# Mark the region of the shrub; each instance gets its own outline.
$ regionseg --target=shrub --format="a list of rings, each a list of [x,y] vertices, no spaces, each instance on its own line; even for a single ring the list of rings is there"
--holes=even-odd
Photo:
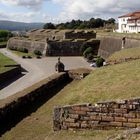
[[[40,56],[43,54],[38,50],[34,50],[34,54]]]
[[[92,53],[88,54],[87,53],[87,58],[88,60],[92,60],[94,57]]]
[[[96,61],[97,68],[98,67],[99,67],[103,66],[103,62],[106,60],[102,59],[104,58],[98,57]]]
[[[93,48],[92,47],[88,47],[84,52],[83,54],[86,59],[89,54],[93,54]]]

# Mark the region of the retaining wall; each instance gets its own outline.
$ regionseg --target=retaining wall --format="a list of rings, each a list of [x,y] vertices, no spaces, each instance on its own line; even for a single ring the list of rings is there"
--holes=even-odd
[[[97,34],[97,38],[101,40],[99,49],[98,54],[99,55],[106,59],[107,58],[112,54],[117,51],[120,51],[122,48],[122,38],[124,37],[115,36],[111,35],[113,36],[98,35]],[[124,49],[136,47],[140,47],[140,40],[137,38],[127,38],[126,36],[124,47]]]
[[[98,103],[94,105],[88,104],[75,105],[71,106],[57,107],[54,108],[53,125],[53,127],[55,131],[60,130],[64,130],[75,129],[79,130],[84,129],[90,129],[95,130],[99,129],[100,130],[105,129],[122,128],[126,129],[127,128],[135,128],[140,126],[140,98],[136,99],[128,100],[125,100],[117,102],[111,101]]]
[[[36,108],[36,110],[39,106],[38,105],[40,102],[45,102],[50,98],[55,95],[58,91],[57,91],[60,87],[62,90],[62,86],[66,85],[70,79],[69,78],[67,73],[57,73],[59,74],[54,74],[54,75],[44,80],[43,80],[36,84],[16,94],[5,99],[0,101],[0,134],[7,130],[2,130],[7,128],[6,126],[13,123],[18,122],[27,115],[29,115],[28,113],[33,110],[36,111],[32,108]],[[42,103],[39,105],[44,104]],[[9,126],[12,127],[14,126]]]
[[[17,75],[21,74],[21,66],[19,65],[20,66],[15,66],[15,68],[13,64],[13,67],[10,68],[12,69],[0,74],[0,82],[2,83],[7,81],[12,78],[16,77]]]

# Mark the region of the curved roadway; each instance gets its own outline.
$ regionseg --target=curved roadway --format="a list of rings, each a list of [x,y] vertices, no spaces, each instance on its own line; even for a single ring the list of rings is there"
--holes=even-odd
[[[37,58],[29,59],[23,59],[20,57],[12,53],[6,49],[0,49],[0,52],[17,62],[19,64],[27,71],[24,76],[15,81],[8,86],[7,86],[1,90],[0,91],[0,100],[12,95],[34,84],[45,78],[46,78],[55,73],[55,69],[54,68],[55,64],[57,61],[57,57],[45,57],[41,59],[35,59]],[[71,69],[75,68],[84,67],[89,68],[89,64],[81,57],[61,57],[61,61],[65,64],[66,68],[67,69]]]

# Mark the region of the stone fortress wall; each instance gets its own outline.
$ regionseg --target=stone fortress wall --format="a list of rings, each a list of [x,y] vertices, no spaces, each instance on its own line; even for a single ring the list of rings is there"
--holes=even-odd
[[[98,51],[98,55],[99,55],[106,59],[107,58],[112,54],[116,52],[117,51],[119,51],[123,49],[121,48],[124,47],[124,49],[136,47],[140,47],[140,39],[138,35],[136,36],[131,35],[130,37],[129,33],[127,36],[127,34],[124,36],[118,34],[119,35],[111,34],[113,35],[101,34],[97,34],[97,39],[101,40],[100,41],[100,46]],[[123,37],[125,37],[125,42],[124,45],[122,40],[123,38]],[[122,44],[123,44],[123,45],[122,47]]]
[[[31,52],[35,51],[33,50],[38,50],[42,52],[42,53],[46,52],[45,55],[52,56],[78,56],[82,55],[80,49],[83,44],[87,42],[88,46],[94,47],[95,53],[97,54],[99,46],[100,41],[95,39],[96,37],[96,33],[92,31],[78,30],[49,30],[41,29],[39,30],[33,30],[27,33],[28,37],[29,38],[11,38],[8,43],[7,47],[22,47],[26,48]]]

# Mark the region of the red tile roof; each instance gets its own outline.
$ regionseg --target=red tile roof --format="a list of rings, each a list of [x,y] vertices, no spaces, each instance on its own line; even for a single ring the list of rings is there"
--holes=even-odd
[[[125,15],[120,16],[119,18],[127,17],[140,18],[140,10],[132,13],[129,13]]]

